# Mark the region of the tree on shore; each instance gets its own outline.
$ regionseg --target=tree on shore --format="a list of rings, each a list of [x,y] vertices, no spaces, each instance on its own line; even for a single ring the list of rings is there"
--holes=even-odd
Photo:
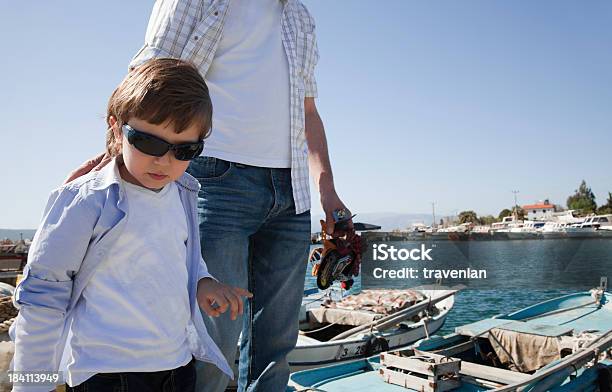
[[[569,209],[579,211],[579,213],[585,215],[590,213],[594,213],[597,209],[597,206],[595,200],[595,196],[592,191],[590,187],[588,187],[586,183],[583,179],[579,187],[572,196],[568,197],[566,204]]]
[[[506,217],[512,215],[512,211],[509,209],[504,209],[499,213],[498,218],[498,220],[501,221]]]
[[[478,217],[477,215],[474,211],[470,210],[468,211],[462,211],[458,216],[459,222],[460,224],[467,223],[477,223],[478,221]]]
[[[517,220],[525,220],[526,216],[526,212],[524,209],[517,205],[518,206],[513,207],[513,214],[515,214]]]
[[[515,206],[511,208],[513,209],[504,209],[499,213],[498,220],[501,221],[506,217],[508,216],[512,216],[516,213],[516,219],[519,220],[524,220],[526,215],[526,212],[522,208],[518,206]]]
[[[597,209],[597,213],[600,214],[612,214],[612,192],[608,192],[608,196],[606,204],[602,205]]]
[[[480,225],[490,225],[498,221],[498,219],[491,215],[486,215],[488,216],[483,216],[478,219]]]

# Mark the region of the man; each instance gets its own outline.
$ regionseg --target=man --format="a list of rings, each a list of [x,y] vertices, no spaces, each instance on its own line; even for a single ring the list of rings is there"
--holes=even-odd
[[[150,18],[144,45],[131,62],[132,67],[154,57],[173,57],[193,62],[204,76],[209,87],[214,109],[212,134],[206,142],[203,155],[192,162],[188,171],[202,183],[198,203],[203,256],[212,275],[224,283],[249,289],[254,294],[245,307],[244,319],[233,320],[226,314],[216,318],[204,317],[207,329],[230,363],[234,363],[237,343],[241,332],[238,389],[264,392],[285,391],[289,373],[286,355],[295,347],[298,331],[298,318],[310,240],[310,217],[309,168],[319,192],[329,232],[334,232],[332,212],[346,208],[335,191],[324,129],[315,104],[317,92],[314,70],[318,58],[314,21],[300,0],[157,0]],[[198,369],[198,391],[223,391],[229,379],[212,365],[200,363]]]

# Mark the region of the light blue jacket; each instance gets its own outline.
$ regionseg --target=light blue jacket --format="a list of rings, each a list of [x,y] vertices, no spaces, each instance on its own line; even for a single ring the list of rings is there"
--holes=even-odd
[[[125,191],[121,185],[117,162],[114,160],[103,169],[77,179],[52,192],[44,212],[42,223],[37,231],[29,251],[28,262],[24,270],[24,277],[15,290],[14,303],[20,310],[19,316],[11,328],[10,334],[16,345],[13,367],[16,371],[34,370],[65,371],[70,347],[69,327],[72,319],[72,313],[94,271],[121,234],[129,214]],[[200,184],[186,172],[176,183],[188,223],[187,262],[189,281],[188,288],[192,325],[187,332],[189,345],[195,358],[215,364],[225,373],[233,377],[232,371],[224,357],[207,332],[196,301],[197,282],[204,277],[211,277],[201,256],[197,212],[197,195]]]

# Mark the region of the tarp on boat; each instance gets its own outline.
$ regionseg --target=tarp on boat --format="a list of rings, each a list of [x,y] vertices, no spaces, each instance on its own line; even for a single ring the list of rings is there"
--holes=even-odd
[[[503,364],[507,365],[513,370],[524,372],[533,372],[554,361],[560,359],[561,345],[561,336],[572,334],[572,328],[544,325],[540,326],[522,322],[514,321],[506,324],[500,327],[491,329],[489,332],[488,339],[498,357]]]
[[[308,312],[310,321],[323,324],[330,323],[342,325],[351,325],[355,326],[367,324],[371,322],[409,307],[422,300],[426,297],[419,292],[414,290],[390,290],[364,290],[358,294],[348,296],[339,301],[324,301],[320,308],[310,309]]]

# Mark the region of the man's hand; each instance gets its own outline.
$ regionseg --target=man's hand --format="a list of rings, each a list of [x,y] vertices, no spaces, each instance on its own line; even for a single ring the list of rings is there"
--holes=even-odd
[[[305,135],[309,152],[309,158],[310,172],[319,191],[321,200],[321,204],[326,216],[326,230],[328,234],[335,237],[345,235],[344,231],[335,233],[333,214],[335,210],[347,208],[338,196],[335,190],[324,127],[316,106],[315,99],[307,96],[304,100],[305,124]],[[349,235],[353,230],[353,222],[349,219],[348,226]]]
[[[238,315],[243,313],[243,301],[241,297],[251,298],[253,295],[248,291],[241,288],[229,286],[210,278],[203,278],[198,282],[197,293],[197,300],[200,307],[210,316],[217,317],[226,312],[229,306],[232,320],[235,320]],[[214,307],[215,303],[218,306]]]
[[[85,162],[79,167],[69,174],[69,176],[64,180],[63,185],[88,173],[93,170],[98,171],[111,161],[112,157],[105,152],[105,153],[100,154],[93,158]]]
[[[345,209],[346,207],[339,197],[334,189],[326,191],[322,189],[320,192],[322,208],[325,213],[326,217],[326,230],[327,234],[335,237],[344,235],[344,234],[353,232],[353,223],[351,218],[348,222],[348,232],[336,232],[335,227],[335,222],[333,218],[333,211],[340,209]]]

